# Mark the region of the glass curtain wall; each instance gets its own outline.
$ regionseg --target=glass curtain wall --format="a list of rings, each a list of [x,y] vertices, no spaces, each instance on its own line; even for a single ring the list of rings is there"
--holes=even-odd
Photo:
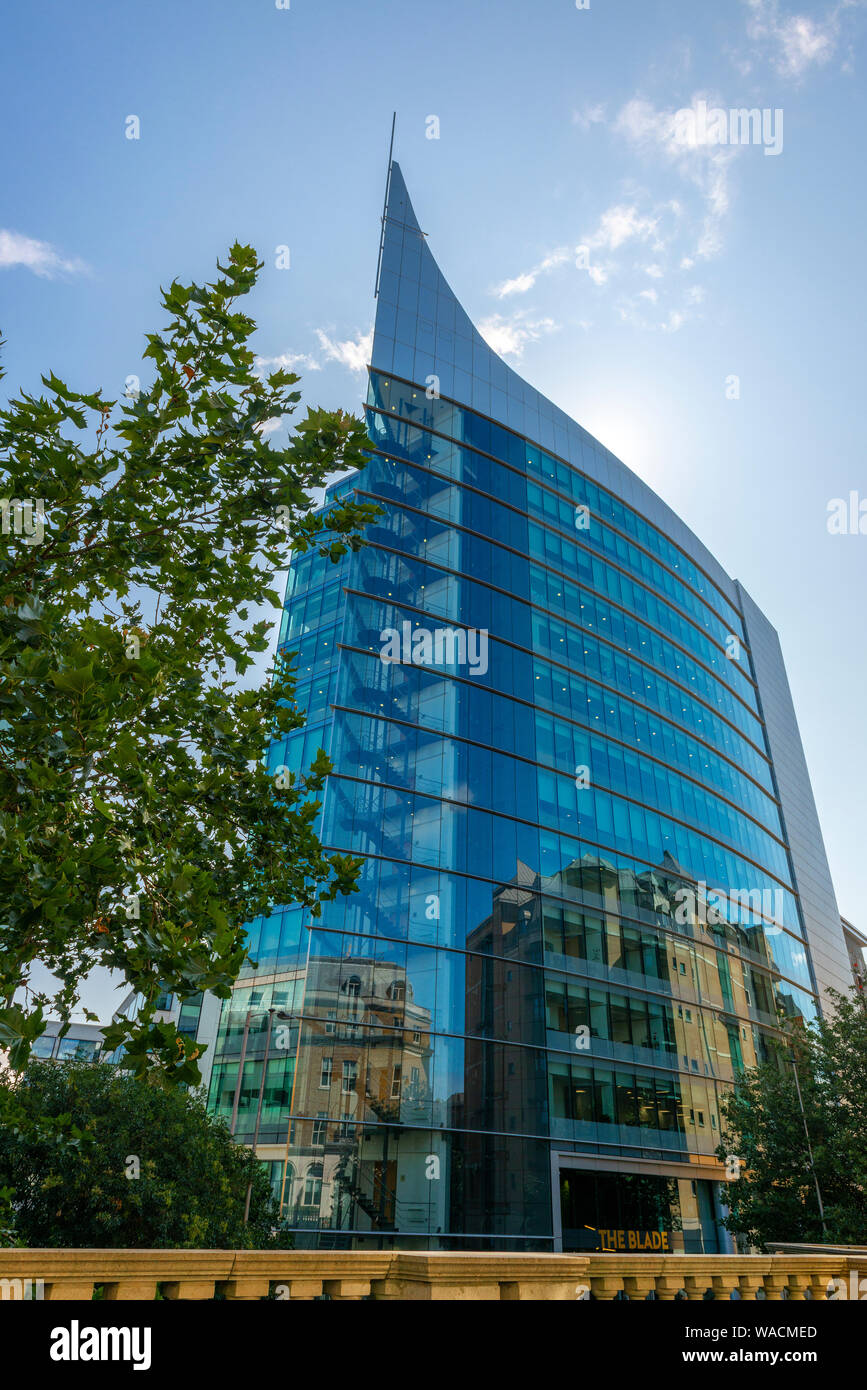
[[[237,1097],[236,1137],[250,1143],[261,1091],[260,1149],[299,1245],[551,1250],[561,1207],[567,1229],[583,1202],[611,1227],[621,1213],[655,1211],[670,1190],[669,1249],[717,1248],[710,1189],[719,1179],[720,1095],[742,1068],[764,1058],[783,1021],[816,1016],[815,987],[743,618],[732,596],[690,552],[628,502],[529,432],[530,412],[509,411],[518,380],[479,340],[432,260],[394,165],[380,274],[376,334],[366,407],[372,454],[366,467],[330,490],[326,506],[350,489],[383,507],[363,550],[334,566],[312,554],[297,558],[290,576],[280,645],[296,655],[307,727],[271,748],[269,763],[300,771],[322,745],[333,761],[319,826],[326,847],[366,857],[357,893],[326,906],[314,924],[290,904],[249,925],[255,972],[248,971],[224,1009],[211,1086],[211,1106],[230,1120]],[[636,1178],[609,1202],[612,1179],[552,1176],[551,1152],[636,1164]],[[641,1179],[642,1163],[704,1171],[707,1181]],[[290,1015],[272,1034],[263,1084],[268,1008]],[[480,373],[487,372],[487,410],[477,408]],[[447,391],[434,368],[448,351]]]

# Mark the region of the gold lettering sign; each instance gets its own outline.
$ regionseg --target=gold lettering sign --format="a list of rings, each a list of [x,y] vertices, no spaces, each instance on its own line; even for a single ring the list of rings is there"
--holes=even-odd
[[[669,1233],[664,1231],[603,1229],[599,1231],[600,1247],[603,1252],[646,1252],[671,1253]]]

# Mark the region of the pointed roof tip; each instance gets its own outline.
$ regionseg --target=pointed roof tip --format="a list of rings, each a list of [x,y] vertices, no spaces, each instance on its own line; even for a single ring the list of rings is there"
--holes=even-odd
[[[414,210],[400,166],[396,160],[392,160],[390,167],[389,185],[386,216],[409,227],[421,233],[421,228]]]

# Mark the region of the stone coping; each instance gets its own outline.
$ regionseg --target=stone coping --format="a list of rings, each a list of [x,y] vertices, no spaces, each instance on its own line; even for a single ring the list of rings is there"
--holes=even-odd
[[[837,1281],[839,1298],[859,1295],[839,1292],[840,1286],[859,1288],[858,1275],[867,1272],[867,1255],[853,1256],[835,1252],[753,1255],[567,1254],[413,1251],[291,1251],[57,1249],[0,1249],[0,1299],[26,1297],[85,1301],[93,1297],[94,1285],[103,1285],[105,1299],[154,1299],[159,1285],[165,1298],[209,1300],[217,1293],[229,1300],[268,1298],[403,1299],[511,1299],[562,1300],[581,1298],[687,1298],[727,1297],[736,1289],[741,1297],[798,1298],[825,1298],[833,1281]]]

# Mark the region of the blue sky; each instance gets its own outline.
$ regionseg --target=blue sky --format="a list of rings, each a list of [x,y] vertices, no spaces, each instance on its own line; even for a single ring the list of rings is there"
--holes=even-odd
[[[573,0],[293,0],[285,10],[270,0],[152,0],[145,6],[43,0],[7,13],[0,62],[0,309],[8,387],[34,389],[49,367],[81,389],[121,394],[126,376],[139,372],[144,333],[162,325],[157,288],[175,277],[204,279],[235,237],[255,244],[266,263],[253,303],[260,356],[295,361],[309,404],[357,406],[363,387],[391,113],[398,110],[396,152],[435,255],[467,310],[513,366],[614,450],[673,506],[765,610],[780,632],[842,912],[866,927],[864,830],[867,535],[829,535],[828,502],[854,491],[867,500],[864,423],[866,0],[594,0],[580,11]],[[762,144],[720,144],[676,115],[713,109],[767,109],[780,152],[767,155]],[[279,246],[289,246],[290,269],[277,268]],[[139,119],[141,138],[128,140],[129,116]]]

